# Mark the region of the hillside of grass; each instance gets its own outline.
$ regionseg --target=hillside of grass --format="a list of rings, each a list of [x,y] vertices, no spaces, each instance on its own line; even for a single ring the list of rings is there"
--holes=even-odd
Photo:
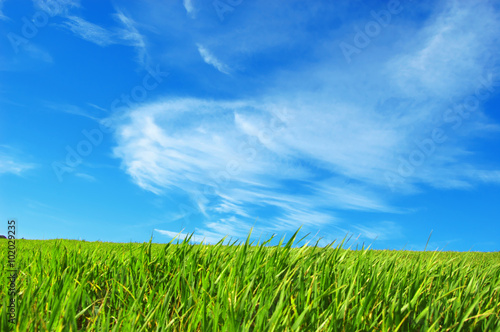
[[[186,241],[175,244],[134,243],[126,244],[64,240],[16,240],[19,275],[17,281],[17,322],[15,326],[7,322],[8,284],[3,282],[0,290],[1,306],[0,330],[33,331],[348,331],[500,331],[500,253],[472,253],[347,250],[336,244],[322,248],[309,246],[293,247],[292,240],[270,248],[266,243],[252,246],[249,242],[230,245],[194,245]],[[3,263],[0,268],[0,278],[7,281],[7,268]],[[7,253],[7,241],[0,241],[0,250]]]

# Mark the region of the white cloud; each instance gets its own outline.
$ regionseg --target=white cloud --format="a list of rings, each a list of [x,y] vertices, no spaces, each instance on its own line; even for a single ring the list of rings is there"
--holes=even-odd
[[[183,4],[186,11],[189,16],[194,17],[194,10],[195,10],[194,6],[192,2],[192,0],[183,0]]]
[[[425,185],[441,188],[468,188],[483,182],[497,183],[497,170],[486,170],[480,165],[468,164],[468,141],[482,128],[488,127],[489,120],[481,114],[480,106],[474,113],[479,116],[466,120],[458,133],[442,116],[454,104],[474,94],[485,74],[495,73],[493,64],[481,55],[485,52],[495,53],[499,48],[494,43],[497,25],[496,14],[485,5],[456,4],[435,16],[419,31],[410,30],[413,40],[402,32],[401,40],[391,41],[388,53],[352,68],[338,62],[338,58],[328,57],[307,66],[283,70],[270,77],[262,95],[234,102],[182,99],[153,102],[128,111],[123,119],[116,123],[116,141],[115,156],[121,159],[123,169],[144,189],[159,194],[174,191],[185,191],[204,217],[205,227],[200,230],[209,236],[222,234],[216,225],[234,216],[242,229],[247,227],[265,210],[267,220],[259,222],[259,227],[270,230],[290,230],[303,224],[324,229],[333,226],[342,231],[351,229],[335,213],[340,210],[399,213],[404,211],[389,204],[392,197],[386,174],[397,173],[402,160],[407,159],[423,140],[429,138],[435,128],[442,129],[449,139],[432,153],[394,188],[397,195],[419,191]],[[365,238],[397,236],[397,226],[390,224],[355,225]],[[201,44],[196,44],[203,60],[225,74],[229,69],[220,62]],[[449,51],[449,39],[456,40],[457,47]],[[245,54],[258,51],[262,44]],[[481,12],[480,19],[473,15]],[[250,49],[252,42],[245,41]]]
[[[118,43],[115,39],[115,34],[108,30],[96,24],[87,21],[77,16],[66,16],[67,20],[62,24],[67,28],[75,34],[81,38],[96,44],[100,46],[106,46]]]
[[[381,241],[391,239],[400,238],[402,235],[402,230],[401,226],[391,221],[381,221],[383,222],[374,223],[366,225],[354,225],[353,228],[360,232],[360,237],[372,240],[377,240]]]
[[[117,10],[113,16],[120,25],[112,27],[108,29],[94,23],[89,22],[81,17],[73,15],[63,15],[63,21],[62,26],[69,30],[77,36],[83,39],[96,44],[102,47],[113,45],[120,45],[131,46],[136,50],[137,56],[136,61],[142,66],[146,67],[149,63],[149,56],[147,49],[145,38],[138,30],[134,21],[120,10]]]
[[[117,32],[119,38],[127,44],[135,48],[137,53],[137,62],[146,67],[149,63],[149,57],[144,36],[138,31],[136,27],[136,23],[129,17],[119,10],[115,15],[120,23],[121,22],[124,27],[123,29],[118,29]]]
[[[214,67],[219,71],[225,74],[229,74],[229,67],[226,65],[220,62],[210,51],[200,44],[197,44],[197,47],[200,54],[204,61],[208,64],[213,66]]]
[[[67,15],[72,8],[80,8],[80,0],[59,0],[55,1],[39,0],[33,0],[34,5],[35,7],[52,16],[59,15],[63,15],[61,16]]]
[[[27,170],[31,169],[34,167],[32,164],[24,163],[17,161],[13,160],[9,160],[6,156],[1,156],[2,160],[0,160],[0,174],[4,174],[9,173],[17,175],[19,175]]]
[[[208,231],[196,229],[193,236],[192,235],[191,241],[199,243],[211,244],[215,244],[224,238],[225,235]],[[191,233],[181,233],[183,232],[178,233],[170,231],[165,230],[155,229],[155,231],[172,239],[174,238],[178,240],[182,241],[191,235]],[[226,243],[229,239],[229,237],[223,241]]]
[[[109,114],[108,111],[98,106],[91,103],[87,103],[88,107],[82,107],[74,105],[50,102],[44,102],[43,104],[48,108],[56,111],[74,115],[77,115],[94,121],[99,122],[103,120],[104,116]],[[107,112],[104,115],[103,112]]]
[[[75,173],[75,177],[76,176],[83,179],[87,181],[93,182],[97,181],[95,177],[91,175],[84,173],[82,173],[78,172],[80,173]]]
[[[477,181],[480,181],[485,183],[500,184],[500,170],[470,170],[467,175],[469,179]]]
[[[100,121],[100,117],[98,116],[102,114],[93,114],[98,112],[92,112],[88,110],[82,108],[78,106],[67,104],[62,104],[50,102],[45,102],[46,107],[61,112],[69,114],[81,116],[96,121]],[[93,106],[94,110],[96,107]]]
[[[19,153],[14,149],[8,146],[4,145],[0,145],[0,174],[6,174],[10,173],[11,174],[20,175],[28,170],[35,168],[36,166],[35,164],[24,162],[19,160],[17,156]]]
[[[476,83],[469,78],[482,76],[485,65],[491,64],[492,56],[491,52],[496,48],[497,40],[496,34],[491,32],[500,30],[498,13],[494,11],[484,3],[449,1],[442,12],[432,18],[430,23],[415,35],[408,43],[413,50],[405,54],[401,54],[388,64],[401,89],[413,96],[420,94],[428,96],[447,96],[452,98],[468,92]]]
[[[297,151],[286,151],[285,156],[308,158],[306,151],[298,146],[300,135],[287,132],[295,121],[305,120],[298,117],[299,110],[289,110],[290,117],[272,105],[258,105],[248,102],[214,102],[190,99],[182,99],[167,102],[153,103],[130,111],[116,129],[118,145],[114,150],[114,155],[122,160],[122,166],[138,185],[147,190],[159,194],[180,188],[191,196],[193,206],[208,219],[207,223],[214,228],[214,215],[220,222],[230,216],[237,217],[243,230],[258,216],[261,208],[274,209],[275,216],[268,217],[259,225],[271,231],[288,230],[305,225],[312,228],[335,224],[337,221],[330,208],[372,211],[395,211],[384,200],[361,186],[343,186],[342,182],[314,180],[315,175],[311,167],[290,163],[279,155],[290,146],[298,147]],[[298,186],[308,194],[300,197],[287,192],[284,181],[303,180]],[[326,178],[336,177],[332,168]],[[328,136],[318,138],[328,140]]]

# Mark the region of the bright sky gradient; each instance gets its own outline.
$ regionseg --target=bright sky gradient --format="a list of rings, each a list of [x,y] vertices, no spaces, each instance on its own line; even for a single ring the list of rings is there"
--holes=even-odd
[[[422,250],[433,229],[428,249],[500,251],[500,81],[499,72],[500,1],[320,1],[202,0],[154,1],[0,0],[0,206],[1,234],[6,234],[8,218],[16,218],[20,237],[35,239],[64,238],[123,242],[142,241],[168,242],[175,234],[195,232],[195,240],[214,243],[224,236],[244,239],[252,226],[255,239],[266,239],[272,234],[289,236],[300,226],[313,242],[322,236],[321,245],[352,234],[351,243],[372,244],[374,248]]]

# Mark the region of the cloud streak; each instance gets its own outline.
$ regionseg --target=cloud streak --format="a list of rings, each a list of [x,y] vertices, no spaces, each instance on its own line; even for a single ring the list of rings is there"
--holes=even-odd
[[[27,171],[36,167],[36,165],[31,163],[20,161],[16,154],[18,154],[15,150],[8,146],[4,145],[0,145],[0,175],[7,174],[21,175]]]
[[[96,44],[103,47],[118,43],[114,33],[96,24],[87,21],[77,16],[66,16],[67,21],[63,23],[64,27],[65,27],[76,35],[83,39]]]
[[[61,26],[70,31],[78,37],[102,47],[117,45],[132,46],[136,51],[136,60],[141,66],[145,67],[150,64],[145,37],[138,31],[136,22],[120,10],[116,10],[113,16],[120,25],[109,28],[109,29],[88,21],[81,17],[67,14],[62,16],[64,20]]]
[[[194,6],[192,2],[192,0],[183,0],[183,4],[185,9],[187,13],[190,17],[194,17],[194,13],[195,9]]]
[[[221,62],[206,48],[202,45],[201,44],[197,44],[198,51],[202,58],[203,58],[204,62],[212,66],[222,73],[227,74],[229,74],[229,67]]]

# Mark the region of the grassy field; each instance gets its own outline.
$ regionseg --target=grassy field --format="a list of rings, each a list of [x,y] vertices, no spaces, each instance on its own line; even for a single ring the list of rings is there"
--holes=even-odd
[[[8,284],[3,281],[0,293],[2,301],[0,327],[2,331],[75,331],[79,330],[102,331],[500,331],[500,253],[469,253],[347,250],[336,244],[323,248],[308,246],[291,246],[294,239],[271,248],[264,243],[253,245],[247,242],[239,245],[192,245],[185,241],[177,244],[123,244],[61,240],[16,240],[19,275],[17,282],[17,325],[7,322]],[[7,269],[2,261],[1,280],[7,281]],[[0,241],[2,255],[7,252],[7,240]]]

